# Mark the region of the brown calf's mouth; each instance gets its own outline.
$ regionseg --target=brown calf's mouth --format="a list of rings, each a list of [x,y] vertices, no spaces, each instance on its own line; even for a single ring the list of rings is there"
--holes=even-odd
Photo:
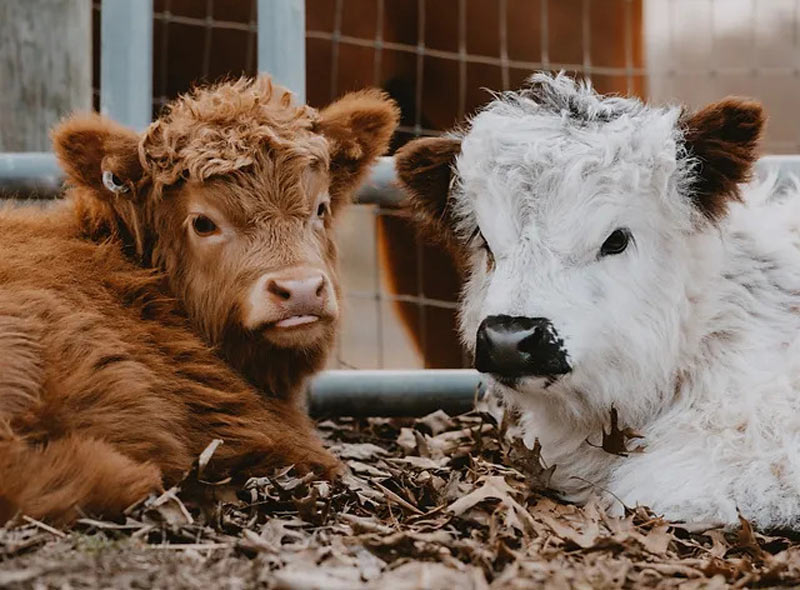
[[[321,318],[317,315],[308,314],[310,315],[296,315],[285,318],[270,324],[270,326],[280,329],[290,329],[299,327],[318,322]]]
[[[335,319],[333,316],[310,314],[299,314],[285,317],[262,324],[256,331],[267,341],[280,348],[303,348],[316,345],[329,331]]]

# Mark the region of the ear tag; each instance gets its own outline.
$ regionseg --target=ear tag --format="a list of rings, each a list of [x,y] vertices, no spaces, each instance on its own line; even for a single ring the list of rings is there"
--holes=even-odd
[[[116,194],[121,194],[129,191],[129,187],[125,185],[121,179],[109,170],[104,170],[102,174],[102,180],[105,187],[110,191]]]

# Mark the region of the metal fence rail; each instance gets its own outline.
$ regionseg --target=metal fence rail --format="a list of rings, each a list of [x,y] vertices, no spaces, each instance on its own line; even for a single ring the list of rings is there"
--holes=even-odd
[[[308,391],[309,410],[313,417],[338,416],[381,416],[388,417],[411,416],[423,416],[440,409],[453,416],[470,411],[477,396],[482,395],[483,387],[480,376],[476,371],[465,369],[448,370],[336,370],[323,372],[311,381]]]
[[[13,194],[13,191],[36,191],[53,194],[60,189],[63,178],[63,174],[53,154],[49,152],[27,152],[25,153],[0,153],[0,194],[4,191]],[[356,193],[356,202],[360,204],[374,204],[388,208],[394,208],[400,205],[404,195],[395,182],[395,176],[392,157],[382,157],[374,167],[368,180]],[[758,166],[762,170],[778,167],[783,172],[794,174],[800,177],[800,155],[771,155],[760,158]]]

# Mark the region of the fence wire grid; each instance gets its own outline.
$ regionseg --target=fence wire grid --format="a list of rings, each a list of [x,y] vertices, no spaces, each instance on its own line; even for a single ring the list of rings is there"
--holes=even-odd
[[[590,79],[598,91],[635,95],[658,102],[679,101],[695,107],[733,93],[761,98],[772,118],[765,144],[770,153],[800,152],[800,129],[793,108],[800,95],[800,0],[306,0],[306,91],[309,104],[320,108],[348,91],[374,85],[385,89],[400,105],[403,117],[391,150],[420,135],[435,135],[465,119],[491,97],[487,90],[517,89],[534,70],[566,71]],[[419,242],[399,211],[371,205],[354,206],[340,225],[346,319],[332,366],[342,368],[462,367],[468,361],[460,351],[455,328],[457,279],[441,253]],[[194,83],[256,72],[257,0],[154,0],[153,114]],[[95,100],[99,97],[99,2],[94,2]]]

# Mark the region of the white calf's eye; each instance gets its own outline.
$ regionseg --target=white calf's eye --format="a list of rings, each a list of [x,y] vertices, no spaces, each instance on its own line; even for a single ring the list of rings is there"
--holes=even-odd
[[[328,214],[329,210],[329,206],[328,202],[324,201],[320,202],[317,208],[317,213],[316,211],[317,216],[321,218],[326,216]]]
[[[601,246],[600,256],[605,256],[618,254],[623,252],[627,247],[631,238],[629,231],[626,229],[617,229],[612,232]]]
[[[204,215],[197,215],[192,221],[192,226],[196,234],[201,237],[207,237],[219,232],[218,226],[208,217]]]
[[[486,269],[488,273],[495,269],[495,257],[487,241],[479,227],[476,227],[469,239],[470,244],[478,240],[479,247],[486,253]]]
[[[105,187],[110,191],[116,193],[126,193],[129,189],[119,177],[109,170],[104,170],[102,176],[102,180]]]

